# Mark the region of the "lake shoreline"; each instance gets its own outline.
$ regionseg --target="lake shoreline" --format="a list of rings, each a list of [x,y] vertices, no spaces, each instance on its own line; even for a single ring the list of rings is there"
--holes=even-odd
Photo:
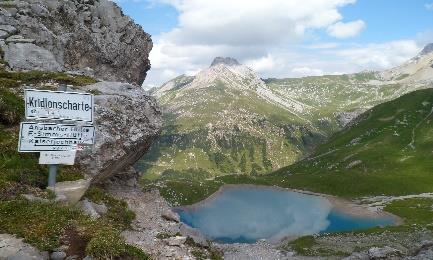
[[[226,184],[222,186],[215,192],[202,201],[195,203],[191,205],[187,205],[174,208],[181,208],[193,210],[198,207],[213,200],[220,194],[225,191],[232,189],[240,188],[263,189],[283,191],[293,192],[326,198],[333,206],[333,208],[340,213],[355,217],[375,218],[390,217],[395,221],[395,225],[399,225],[403,224],[403,220],[399,217],[395,215],[385,211],[379,210],[374,210],[365,205],[358,204],[350,200],[331,195],[302,190],[287,188],[276,186],[257,185],[249,184]]]

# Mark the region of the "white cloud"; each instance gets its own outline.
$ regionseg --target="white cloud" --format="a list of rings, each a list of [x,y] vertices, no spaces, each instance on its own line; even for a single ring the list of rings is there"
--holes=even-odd
[[[323,43],[313,44],[306,47],[309,49],[331,49],[336,48],[340,45],[339,44],[334,42],[331,42],[327,43]]]
[[[298,67],[292,69],[292,74],[293,72],[295,76],[320,76],[324,74],[322,70],[320,69],[316,69],[308,67]]]
[[[425,4],[425,8],[430,11],[433,11],[433,2],[431,3],[429,3]]]
[[[355,0],[274,0],[260,1],[234,0],[151,0],[150,4],[163,3],[173,5],[179,12],[178,24],[172,31],[153,37],[154,47],[150,55],[152,66],[144,84],[157,86],[181,74],[193,75],[198,71],[209,66],[215,56],[232,56],[257,71],[262,78],[275,77],[279,78],[341,73],[351,73],[363,70],[378,70],[395,66],[416,55],[431,33],[425,33],[414,40],[407,40],[358,45],[341,42],[321,42],[316,30],[322,30],[338,38],[354,36],[365,28],[365,23],[361,20],[343,23],[339,8],[355,2]],[[302,43],[308,41],[308,46]]]
[[[163,37],[179,44],[220,44],[239,45],[252,44],[256,45],[280,43],[282,41],[293,41],[301,39],[307,29],[324,28],[342,19],[342,17],[337,8],[355,2],[354,0],[275,0],[261,1],[239,0],[234,1],[230,0],[160,0],[166,3],[172,4],[180,13],[178,27],[165,35]]]
[[[275,52],[277,56],[273,56],[273,49],[283,50],[308,38],[314,37],[315,30],[323,30],[338,22],[343,18],[338,9],[343,6],[355,3],[356,0],[275,0],[260,1],[240,0],[151,0],[149,4],[162,3],[171,5],[179,12],[178,25],[169,32],[154,37],[154,48],[151,53],[152,68],[148,75],[145,84],[160,84],[167,80],[165,70],[176,71],[180,74],[209,66],[212,59],[216,56],[231,56],[250,65],[259,71],[266,72],[276,67],[276,60],[285,61],[277,58],[280,53]]]
[[[347,38],[356,36],[360,34],[361,32],[365,27],[366,26],[364,21],[360,20],[344,23],[342,22],[338,22],[328,27],[327,31],[329,35],[334,37],[337,38]]]
[[[369,44],[365,46],[357,46],[338,51],[335,53],[337,57],[348,60],[352,64],[360,68],[383,69],[389,68],[398,65],[415,56],[420,51],[420,47],[414,40],[404,40],[402,41],[395,41],[379,44]]]
[[[259,73],[262,72],[270,71],[274,70],[277,65],[277,63],[273,56],[271,55],[266,55],[268,56],[257,58],[259,59],[254,59],[245,61],[244,64],[246,65],[255,71]]]

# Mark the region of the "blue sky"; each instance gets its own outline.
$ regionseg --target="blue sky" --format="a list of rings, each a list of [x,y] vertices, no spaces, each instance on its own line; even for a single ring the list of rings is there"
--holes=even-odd
[[[296,77],[310,75],[349,73],[361,70],[378,70],[398,65],[414,55],[428,42],[433,42],[433,0],[270,0],[264,1],[228,0],[117,0],[125,14],[129,15],[151,35],[155,46],[151,55],[152,68],[145,82],[147,86],[156,86],[180,74],[193,74],[207,66],[215,56],[232,56],[255,70],[263,77]]]

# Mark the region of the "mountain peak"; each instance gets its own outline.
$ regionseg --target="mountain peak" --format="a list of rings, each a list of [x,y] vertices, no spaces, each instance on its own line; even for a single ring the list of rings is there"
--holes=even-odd
[[[220,64],[222,64],[230,66],[241,65],[236,59],[229,57],[216,57],[211,64],[211,67]]]
[[[427,44],[424,48],[420,53],[420,55],[425,55],[433,52],[433,43],[429,43],[431,44]]]

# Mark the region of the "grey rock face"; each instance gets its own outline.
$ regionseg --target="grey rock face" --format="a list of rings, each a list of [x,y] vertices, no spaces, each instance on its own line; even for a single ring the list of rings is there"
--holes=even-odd
[[[55,71],[61,71],[62,67],[56,60],[53,54],[47,50],[40,47],[32,43],[20,42],[21,38],[16,42],[10,41],[9,38],[6,40],[7,44],[3,48],[5,55],[5,60],[7,60],[10,67],[21,70],[32,70]]]
[[[392,248],[388,246],[386,246],[382,248],[376,247],[370,248],[368,251],[368,255],[370,258],[371,259],[392,259],[395,257],[401,256],[402,254],[399,250]]]
[[[367,253],[357,252],[353,253],[349,256],[342,259],[344,260],[368,260],[370,259]]]
[[[221,64],[227,65],[229,66],[240,65],[240,64],[236,59],[229,57],[216,57],[211,64],[211,67],[216,65]]]
[[[421,51],[420,55],[425,55],[430,53],[433,52],[433,43],[429,43],[431,44],[426,45],[422,51]]]
[[[0,259],[14,259],[16,260],[20,259],[25,260],[44,260],[49,258],[48,253],[39,251],[35,248],[25,243],[20,239],[8,234],[0,234]]]
[[[51,253],[51,260],[62,260],[66,258],[66,256],[67,256],[65,252],[61,251],[57,252],[55,252]]]
[[[171,237],[163,240],[168,244],[166,245],[172,246],[176,246],[180,247],[181,246],[185,243],[187,238],[182,236],[174,236],[176,237]]]
[[[79,203],[79,207],[83,210],[82,211],[93,219],[98,219],[100,216],[94,208],[92,203],[86,199],[85,199]]]
[[[128,17],[123,15],[122,11],[114,2],[107,0],[61,0],[57,1],[47,0],[22,0],[16,2],[16,12],[12,12],[11,9],[0,9],[0,38],[5,38],[10,35],[19,34],[22,38],[12,38],[5,44],[10,45],[14,43],[34,41],[36,45],[52,54],[62,70],[71,71],[86,71],[89,67],[94,73],[94,77],[104,80],[127,82],[141,85],[150,67],[148,56],[152,46],[151,36],[146,33]],[[6,58],[12,69],[28,69],[22,66],[22,62],[9,62],[14,60],[11,51]],[[58,70],[58,66],[43,67],[39,65],[32,69]],[[27,50],[17,48],[9,47],[13,50]],[[38,53],[44,53],[40,49]],[[48,61],[52,62],[51,56]],[[44,54],[41,58],[48,56]]]
[[[188,226],[182,223],[180,226],[180,233],[185,236],[190,237],[194,240],[194,242],[204,247],[205,247],[209,246],[209,242],[207,240],[200,231],[194,228]]]
[[[95,210],[99,215],[103,215],[107,213],[108,209],[106,205],[104,203],[100,204],[92,202],[91,202],[93,207]]]
[[[165,220],[172,221],[177,223],[181,221],[180,220],[178,214],[177,214],[170,210],[168,210],[164,211],[161,215],[161,217],[165,219]]]
[[[151,143],[156,139],[160,132],[162,126],[161,111],[153,98],[147,95],[145,91],[130,84],[114,82],[102,82],[83,87],[80,90],[98,92],[99,94],[95,96],[95,101],[96,111],[95,115],[96,137],[94,146],[90,149],[78,152],[76,161],[86,169],[86,173],[91,178],[93,183],[100,182],[109,178],[134,164],[148,149]]]
[[[8,37],[9,33],[5,31],[0,30],[0,39],[4,39]]]

